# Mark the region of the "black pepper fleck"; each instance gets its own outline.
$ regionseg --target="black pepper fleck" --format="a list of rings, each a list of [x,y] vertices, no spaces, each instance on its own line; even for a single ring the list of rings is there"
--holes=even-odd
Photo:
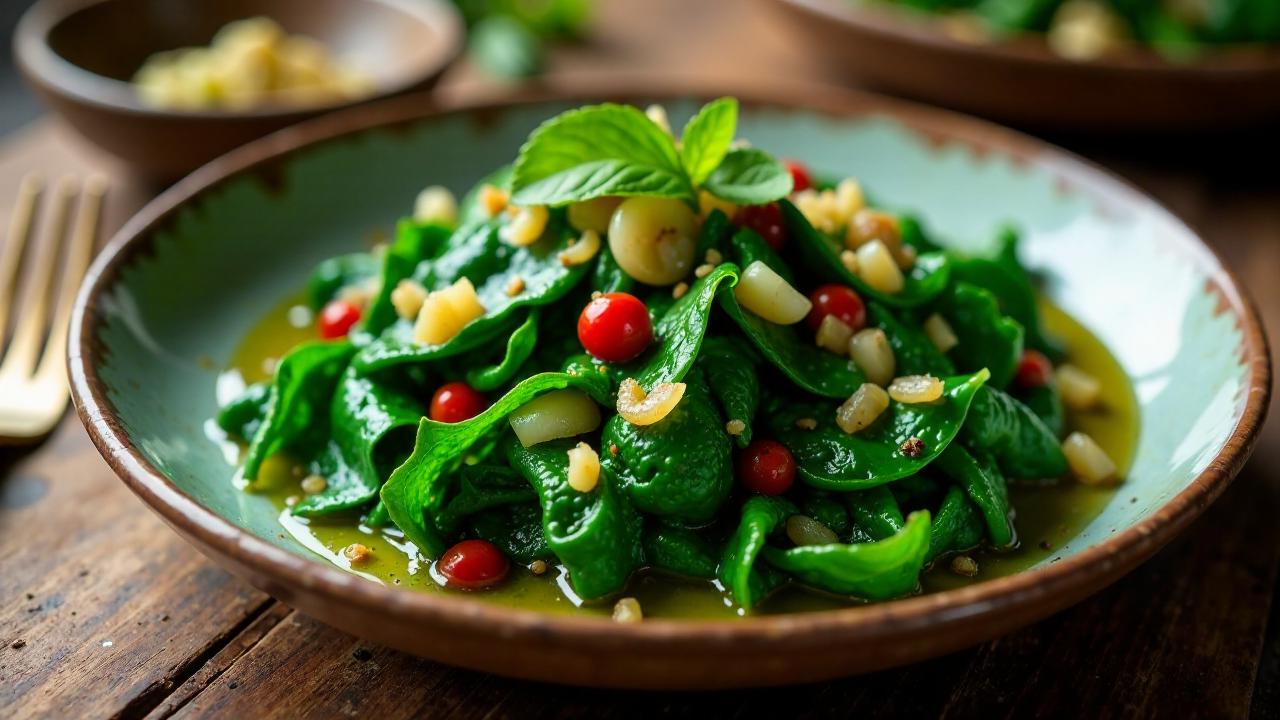
[[[372,657],[372,653],[368,649],[362,648],[358,648],[352,653],[352,657],[356,660],[362,662],[369,661]]]
[[[925,452],[926,448],[924,441],[920,438],[915,436],[909,438],[900,445],[900,450],[902,454],[910,458],[915,458],[919,457]]]
[[[31,593],[26,593],[25,596],[27,600],[31,600],[35,598],[35,595]]]

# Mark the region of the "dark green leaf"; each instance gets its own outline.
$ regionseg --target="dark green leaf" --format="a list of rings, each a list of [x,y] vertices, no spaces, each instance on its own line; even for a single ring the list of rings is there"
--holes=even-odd
[[[981,450],[972,454],[959,444],[953,444],[938,458],[937,467],[964,489],[969,498],[977,507],[985,520],[989,538],[993,546],[1000,548],[1012,547],[1016,543],[1006,482],[992,458]]]
[[[718,572],[719,579],[732,600],[741,607],[751,609],[785,581],[785,576],[764,565],[757,567],[757,561],[770,534],[797,510],[789,501],[781,497],[753,496],[743,504],[739,524],[725,546]]]
[[[758,149],[746,148],[731,151],[725,156],[720,164],[706,179],[704,186],[707,191],[717,197],[737,204],[750,205],[764,204],[786,197],[793,189],[792,175],[773,157]]]
[[[505,353],[501,361],[494,365],[473,369],[467,372],[466,379],[468,384],[480,392],[487,392],[495,390],[509,382],[533,353],[537,342],[539,313],[536,309],[529,313],[524,322],[508,337]]]
[[[703,106],[700,110],[686,125],[683,131],[680,155],[685,168],[694,186],[701,185],[721,163],[729,151],[736,130],[738,103],[736,99],[725,96]]]

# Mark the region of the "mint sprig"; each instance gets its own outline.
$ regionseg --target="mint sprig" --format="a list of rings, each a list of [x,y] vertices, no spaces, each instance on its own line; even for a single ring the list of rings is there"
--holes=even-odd
[[[705,105],[684,128],[679,149],[672,137],[635,107],[612,104],[595,105],[569,111],[545,122],[533,132],[522,148],[512,171],[512,202],[518,205],[560,205],[606,196],[648,196],[680,199],[696,207],[699,186],[719,197],[742,204],[761,204],[786,196],[792,189],[791,175],[775,160],[760,150],[730,150],[736,127],[738,104],[734,98],[722,98]]]

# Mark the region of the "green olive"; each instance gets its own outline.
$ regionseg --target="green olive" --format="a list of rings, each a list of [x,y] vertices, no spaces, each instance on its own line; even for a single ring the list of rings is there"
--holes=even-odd
[[[608,236],[609,246],[615,260],[628,275],[645,284],[660,286],[673,284],[685,278],[691,271],[695,260],[698,221],[693,209],[679,200],[645,197],[632,197],[623,202],[614,213],[610,222]]]

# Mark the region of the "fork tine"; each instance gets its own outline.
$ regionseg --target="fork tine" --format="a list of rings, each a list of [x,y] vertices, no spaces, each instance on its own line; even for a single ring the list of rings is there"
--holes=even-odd
[[[37,380],[44,382],[60,379],[64,371],[64,356],[67,339],[67,327],[76,295],[94,249],[104,196],[107,191],[107,180],[101,176],[91,176],[87,181],[78,209],[75,223],[67,252],[67,258],[63,270],[55,318],[50,330],[50,337],[37,370]]]
[[[11,311],[10,305],[16,296],[17,272],[25,245],[29,236],[35,211],[44,184],[38,175],[27,175],[21,180],[17,202],[13,210],[7,240],[0,252],[0,346],[6,335],[8,317]]]
[[[17,318],[14,334],[7,353],[0,367],[0,378],[17,377],[22,378],[30,375],[44,334],[50,284],[59,249],[65,234],[72,199],[76,191],[76,183],[74,177],[63,177],[56,186],[54,203],[51,209],[43,246],[38,248],[31,260],[31,281],[26,290],[21,316]]]

